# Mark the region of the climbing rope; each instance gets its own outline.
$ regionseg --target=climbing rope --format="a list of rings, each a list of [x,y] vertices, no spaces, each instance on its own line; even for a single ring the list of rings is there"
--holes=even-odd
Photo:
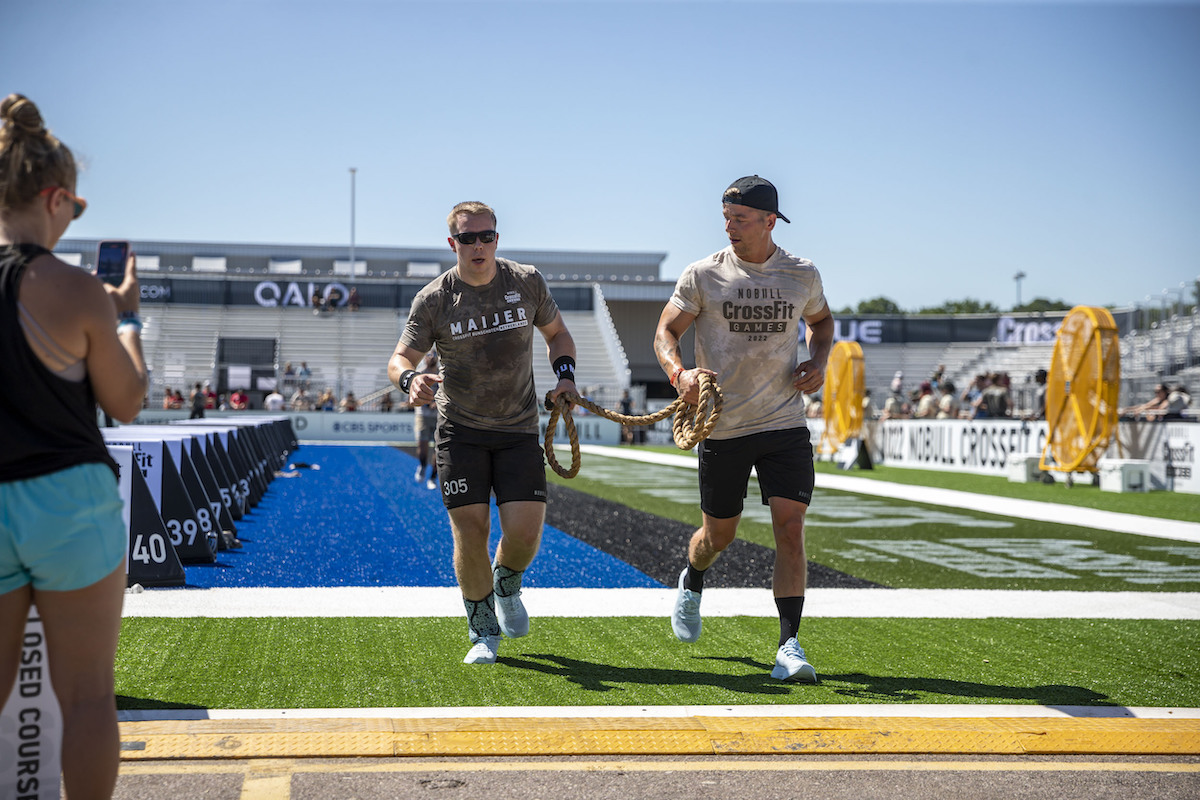
[[[581,463],[578,435],[573,416],[567,409],[567,403],[578,405],[601,417],[629,426],[648,426],[675,414],[672,427],[674,443],[682,450],[690,450],[710,435],[720,415],[723,403],[723,395],[717,382],[707,373],[699,375],[699,401],[697,405],[686,403],[681,397],[655,413],[644,415],[626,415],[601,407],[589,400],[572,393],[561,395],[556,402],[551,402],[549,392],[546,396],[545,405],[550,414],[546,431],[544,447],[547,460],[553,470],[564,478],[573,478],[578,474]],[[570,443],[572,459],[570,469],[562,468],[553,451],[553,441],[560,416],[563,420]]]

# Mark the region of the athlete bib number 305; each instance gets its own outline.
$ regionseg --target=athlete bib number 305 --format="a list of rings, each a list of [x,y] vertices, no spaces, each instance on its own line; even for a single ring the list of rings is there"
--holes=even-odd
[[[466,477],[454,480],[443,482],[443,490],[445,494],[452,495],[465,494],[468,490],[468,485]]]

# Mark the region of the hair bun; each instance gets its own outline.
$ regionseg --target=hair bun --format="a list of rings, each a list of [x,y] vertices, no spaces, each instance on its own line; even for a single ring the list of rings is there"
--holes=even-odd
[[[13,133],[20,133],[32,136],[44,135],[46,131],[43,119],[37,107],[31,100],[20,94],[14,93],[5,98],[0,104],[0,118]]]

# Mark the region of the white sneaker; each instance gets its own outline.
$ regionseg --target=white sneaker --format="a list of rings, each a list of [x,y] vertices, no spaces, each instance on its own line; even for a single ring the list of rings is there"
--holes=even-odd
[[[420,483],[425,478],[424,473],[424,468],[419,466],[414,475],[415,482]]]
[[[495,663],[497,656],[500,636],[490,635],[478,638],[463,660],[463,664],[490,664]]]
[[[696,642],[701,635],[702,623],[699,610],[701,598],[701,593],[686,589],[684,584],[687,573],[687,566],[680,574],[677,597],[671,618],[672,628],[677,638],[686,643]]]
[[[788,639],[777,651],[776,665],[771,674],[773,678],[785,681],[816,683],[817,679],[815,669],[807,662],[803,648],[799,644],[795,637]]]
[[[426,481],[426,488],[430,490],[434,490],[438,488],[438,484],[436,480],[431,478]]]
[[[530,623],[528,614],[520,597],[521,593],[520,589],[512,595],[505,597],[495,594],[495,611],[502,633],[509,638],[519,638],[528,635]]]

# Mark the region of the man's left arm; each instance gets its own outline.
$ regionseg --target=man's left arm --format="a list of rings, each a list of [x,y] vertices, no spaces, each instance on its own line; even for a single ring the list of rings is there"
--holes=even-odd
[[[810,358],[798,365],[793,375],[793,385],[798,391],[807,394],[815,392],[822,387],[828,359],[832,348],[835,328],[833,316],[827,305],[814,316],[805,318],[806,326],[806,340]]]
[[[551,323],[538,328],[547,342],[548,356],[558,380],[555,388],[551,393],[551,401],[556,401],[560,395],[567,391],[578,396],[574,375],[576,350],[574,341],[562,318],[559,312]]]

